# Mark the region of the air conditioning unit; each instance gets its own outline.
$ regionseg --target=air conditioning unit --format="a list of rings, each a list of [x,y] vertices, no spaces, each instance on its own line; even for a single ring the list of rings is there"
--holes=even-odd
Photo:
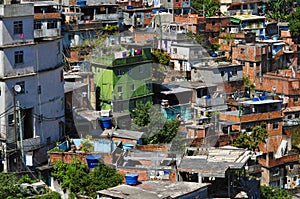
[[[168,100],[164,100],[164,98],[161,103],[162,106],[167,106],[168,104]]]
[[[239,29],[237,28],[231,28],[230,33],[238,33]]]

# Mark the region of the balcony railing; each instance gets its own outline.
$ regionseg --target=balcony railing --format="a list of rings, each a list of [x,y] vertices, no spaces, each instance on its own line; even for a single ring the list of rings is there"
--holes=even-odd
[[[95,20],[117,20],[122,17],[122,14],[99,14],[95,15]]]
[[[23,140],[23,145],[24,151],[30,151],[38,149],[41,147],[41,140],[40,136],[37,136],[37,137],[26,139]],[[18,147],[22,146],[21,145],[20,141],[18,141]]]
[[[276,159],[269,160],[269,162],[266,161],[266,159],[260,159],[259,162],[262,166],[269,167],[273,167],[284,164],[291,162],[298,161],[298,154],[289,154],[291,155],[286,155],[280,158]]]
[[[277,111],[262,113],[251,113],[243,115],[242,113],[239,117],[238,111],[234,111],[232,112],[225,112],[220,114],[220,119],[225,120],[229,120],[239,122],[245,122],[256,121],[260,121],[264,120],[280,118],[282,117],[281,112],[282,111]]]

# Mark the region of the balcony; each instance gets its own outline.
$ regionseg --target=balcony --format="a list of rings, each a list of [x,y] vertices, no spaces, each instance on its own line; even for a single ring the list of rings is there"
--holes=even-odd
[[[298,154],[292,153],[294,154],[289,154],[277,159],[268,160],[270,161],[268,162],[267,163],[266,159],[260,159],[259,162],[262,166],[267,167],[274,167],[280,165],[286,164],[286,163],[298,161]]]
[[[53,12],[55,13],[36,13],[34,14],[34,18],[35,20],[50,19],[61,19],[61,14],[57,12]]]
[[[41,140],[40,136],[37,136],[37,137],[26,139],[23,140],[23,147],[25,152],[28,151],[30,151],[38,149],[41,147]],[[20,141],[18,141],[18,146],[20,149]]]

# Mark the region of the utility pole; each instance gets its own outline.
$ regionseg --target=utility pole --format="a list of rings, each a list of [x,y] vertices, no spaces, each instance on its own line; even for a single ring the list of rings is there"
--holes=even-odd
[[[18,122],[19,126],[20,140],[21,158],[22,156],[21,160],[22,164],[22,168],[25,168],[25,158],[24,154],[23,141],[23,136],[22,123],[21,112],[20,105],[19,101],[17,101],[18,111]]]

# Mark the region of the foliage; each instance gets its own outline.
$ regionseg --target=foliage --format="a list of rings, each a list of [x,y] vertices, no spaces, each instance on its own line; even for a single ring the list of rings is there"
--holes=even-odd
[[[15,175],[14,174],[0,173],[0,198],[9,198],[7,197],[16,198],[22,198],[21,190],[20,189],[18,185],[17,187],[17,179]]]
[[[253,91],[255,90],[255,86],[254,83],[252,83],[250,79],[248,78],[250,77],[247,77],[243,76],[244,87],[246,88],[250,88],[252,92]]]
[[[154,105],[150,102],[147,102],[145,105],[141,103],[137,104],[135,111],[132,116],[133,116],[133,120],[132,129],[135,130],[140,131],[145,133],[145,138],[146,136],[145,143],[147,144],[168,143],[172,141],[172,140],[176,135],[178,130],[179,122],[178,120],[174,119],[169,121],[168,122],[166,118],[164,118],[163,114],[160,109],[156,106],[152,106]]]
[[[292,130],[292,135],[291,139],[292,145],[293,148],[298,150],[299,152],[300,150],[300,129],[299,125],[295,127]],[[300,121],[298,121],[298,125],[299,123]]]
[[[152,54],[154,58],[154,60],[153,61],[157,63],[163,64],[164,65],[168,65],[170,61],[170,59],[169,55],[162,50],[157,50],[159,49],[155,50],[152,53]]]
[[[290,13],[293,6],[293,0],[279,0],[277,1],[271,0],[268,1],[268,5],[267,18],[270,19],[271,19],[278,22],[281,21],[286,21],[287,19],[287,17]]]
[[[18,184],[27,183],[32,184],[37,182],[40,180],[36,179],[32,180],[28,175],[29,174],[26,174],[22,176],[18,182]]]
[[[250,150],[254,151],[257,149],[259,149],[259,144],[262,142],[266,143],[265,142],[268,137],[268,134],[264,124],[262,122],[261,126],[257,126],[253,128],[251,133],[244,133],[239,136],[234,143],[234,146],[238,147],[247,148]]]
[[[208,44],[208,41],[205,37],[205,35],[199,33],[197,34],[193,34],[192,32],[188,32],[186,35],[187,37],[192,39],[197,43],[201,45],[205,48],[207,48]]]
[[[96,191],[108,188],[119,184],[123,181],[123,176],[119,174],[114,170],[104,164],[100,162],[98,166],[92,172],[88,169],[86,164],[81,163],[78,159],[74,158],[72,162],[69,164],[59,161],[55,162],[53,169],[54,169],[51,175],[59,182],[62,187],[68,189],[72,195],[77,194],[84,194],[93,197],[96,195]]]
[[[260,189],[261,195],[261,199],[291,199],[292,197],[293,196],[289,195],[288,191],[283,189],[278,188],[274,188],[266,186],[261,186]]]
[[[291,31],[292,35],[296,37],[300,36],[300,8],[297,8],[296,11],[291,13],[292,14],[288,16],[287,20],[289,23],[289,30]]]
[[[60,193],[53,191],[52,191],[48,193],[40,196],[34,197],[37,199],[61,199],[61,197]]]
[[[78,150],[85,152],[92,152],[94,149],[94,145],[92,141],[90,140],[91,138],[87,136],[86,139],[83,139],[79,146],[79,149]]]
[[[220,44],[212,44],[211,48],[215,51],[218,51],[220,47]]]
[[[118,30],[118,25],[111,25],[107,24],[107,25],[103,27],[103,29],[104,31],[113,32]]]
[[[191,5],[194,9],[198,10],[202,10],[205,16],[206,17],[210,17],[218,15],[220,11],[220,3],[216,1],[212,0],[194,0],[196,1],[191,1]]]

